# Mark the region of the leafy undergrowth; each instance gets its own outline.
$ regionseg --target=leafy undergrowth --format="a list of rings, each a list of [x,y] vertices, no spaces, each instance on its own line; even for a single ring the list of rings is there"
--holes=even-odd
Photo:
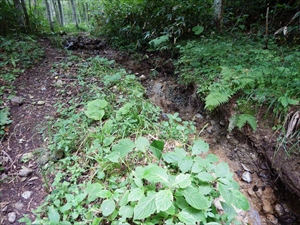
[[[160,109],[153,105],[144,97],[145,91],[134,75],[127,74],[125,70],[117,67],[114,62],[98,56],[84,60],[70,55],[68,61],[52,66],[57,79],[56,85],[60,92],[62,101],[56,105],[57,109],[56,118],[48,118],[50,122],[46,137],[51,155],[48,162],[41,162],[41,170],[45,178],[45,187],[49,192],[45,202],[35,212],[36,220],[32,222],[26,217],[18,221],[28,224],[136,224],[207,224],[214,225],[235,223],[236,209],[249,210],[248,201],[241,193],[226,163],[218,163],[218,159],[215,155],[207,153],[209,145],[195,136],[196,130],[192,122],[181,120],[178,114],[168,115],[170,120],[159,122]],[[216,205],[221,205],[224,210],[217,209]]]
[[[37,43],[35,39],[29,36],[9,37],[4,37],[0,36],[0,139],[6,132],[5,130],[6,126],[12,122],[9,117],[9,108],[5,102],[7,100],[14,96],[14,88],[12,84],[15,79],[21,74],[23,73],[26,68],[28,68],[39,60],[44,54],[42,49]]]
[[[266,116],[273,110],[273,118],[277,121],[275,129],[279,129],[283,128],[283,122],[290,107],[299,108],[300,79],[299,78],[300,66],[299,62],[300,56],[298,49],[289,49],[277,46],[271,43],[269,45],[269,49],[263,49],[261,44],[250,39],[241,37],[233,39],[232,37],[206,38],[202,37],[200,41],[190,41],[185,46],[180,46],[181,56],[177,64],[177,72],[180,77],[180,81],[185,84],[194,83],[198,84],[198,93],[205,98],[206,106],[207,110],[212,110],[224,103],[228,102],[234,97],[236,101],[235,115],[231,118],[229,126],[229,131],[236,127],[242,128],[247,122],[255,131],[257,127],[256,119],[258,108],[263,105],[267,108]]]

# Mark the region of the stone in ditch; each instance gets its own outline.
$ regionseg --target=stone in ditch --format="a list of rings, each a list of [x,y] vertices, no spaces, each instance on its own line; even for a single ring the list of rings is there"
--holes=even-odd
[[[37,105],[44,105],[45,103],[45,101],[39,101],[38,100]]]
[[[25,167],[23,168],[19,171],[18,175],[22,177],[26,177],[30,175],[31,173],[32,175],[33,170]]]
[[[26,199],[30,198],[33,192],[31,191],[24,191],[26,192],[22,193],[22,197],[25,199]]]
[[[15,96],[11,99],[11,101],[12,105],[17,106],[22,104],[23,102],[23,98]]]
[[[16,219],[16,213],[15,212],[12,212],[8,213],[8,220],[10,223],[14,223]]]
[[[140,78],[141,81],[143,81],[147,80],[147,77],[145,75],[141,75]]]
[[[250,183],[252,180],[250,172],[247,171],[243,173],[242,176],[242,180],[248,183]]]

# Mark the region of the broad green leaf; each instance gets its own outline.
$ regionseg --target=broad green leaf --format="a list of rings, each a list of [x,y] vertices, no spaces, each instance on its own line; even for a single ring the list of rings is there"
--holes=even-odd
[[[210,193],[210,191],[211,193],[213,189],[212,189],[211,185],[207,184],[208,185],[203,184],[198,187],[201,194],[202,193],[204,195],[206,195]]]
[[[67,221],[63,221],[58,224],[60,225],[73,225],[69,222]]]
[[[187,156],[183,158],[178,160],[178,166],[181,171],[181,172],[185,173],[189,171],[189,169],[190,171],[193,165],[193,159],[189,157],[188,158]]]
[[[129,199],[128,201],[129,194],[129,190],[126,190],[125,193],[124,192],[120,199],[118,203],[119,206],[124,206],[128,203]]]
[[[102,220],[102,218],[98,218],[100,217],[96,218],[95,218],[92,223],[92,225],[98,225],[102,223],[100,223]]]
[[[222,224],[215,222],[208,222],[210,223],[206,223],[206,225],[222,225]]]
[[[232,203],[233,197],[231,191],[229,190],[230,186],[229,188],[228,186],[218,182],[218,188],[220,192],[221,196],[222,196],[226,203],[230,205]]]
[[[144,190],[140,188],[135,188],[131,190],[128,197],[128,201],[137,201],[141,199],[143,196],[144,198]]]
[[[186,224],[195,224],[200,221],[197,220],[197,219],[187,212],[183,212],[183,211],[179,213],[178,212],[178,217],[180,221]]]
[[[178,160],[178,155],[174,152],[166,152],[168,153],[164,153],[162,157],[165,162],[173,164],[177,164]]]
[[[196,188],[191,186],[189,186],[181,191],[180,191],[183,195],[185,199],[190,205],[196,209],[202,210],[200,209],[206,209],[209,207],[209,203],[207,198],[205,198],[203,194]]]
[[[226,176],[230,174],[230,170],[228,164],[224,162],[222,162],[218,164],[215,168],[215,173],[217,177],[228,177]]]
[[[114,163],[118,163],[120,158],[120,153],[118,152],[111,152],[111,153],[105,156],[104,158],[109,160],[110,161]]]
[[[225,202],[221,202],[222,207],[224,211],[227,215],[229,220],[230,220],[234,219],[237,215],[236,211],[233,206],[229,205],[226,203]]]
[[[160,190],[156,195],[156,199],[155,204],[156,202],[156,212],[165,211],[171,207],[173,200],[173,195],[171,191],[171,190],[167,189],[169,190]]]
[[[208,154],[205,159],[210,162],[212,163],[217,162],[219,161],[217,160],[219,160],[217,156],[213,154]]]
[[[116,116],[116,120],[119,121],[123,119],[125,115],[128,115],[126,114],[130,113],[131,109],[133,106],[133,104],[131,103],[127,103],[117,111]]]
[[[151,143],[150,147],[150,151],[154,154],[155,157],[156,155],[157,159],[161,159],[162,155],[162,152],[164,148],[164,142],[160,140],[155,140]]]
[[[134,220],[141,220],[147,218],[152,214],[154,213],[156,209],[155,202],[156,196],[156,192],[150,191],[147,195],[146,197],[141,198],[137,205],[135,206],[134,211]]]
[[[106,147],[112,144],[115,139],[115,137],[113,136],[108,136],[104,138],[103,142],[103,146]]]
[[[148,140],[149,139],[147,139],[143,137],[139,137],[136,141],[135,143],[137,148],[137,150],[144,152],[147,152],[145,151],[149,148],[150,144]]]
[[[204,31],[204,27],[202,26],[196,26],[192,28],[192,32],[193,31],[195,35],[199,35],[200,34]]]
[[[109,119],[110,120],[107,120],[104,124],[102,128],[102,132],[105,134],[111,134],[112,130],[114,125],[113,120]]]
[[[192,147],[192,155],[196,155],[207,152],[209,150],[209,146],[208,143],[204,142],[206,141],[201,140],[197,140],[195,141],[194,142],[194,143]]]
[[[56,209],[52,206],[51,205],[48,209],[48,217],[50,222],[57,223],[60,221],[60,216]]]
[[[165,185],[165,186],[169,186],[169,182],[167,173],[164,169],[160,167],[155,164],[150,164],[152,165],[147,166],[144,171],[144,176],[142,177],[150,182],[157,183],[159,182]]]
[[[177,186],[177,185],[181,188],[185,188],[190,185],[191,185],[191,181],[190,174],[180,174],[176,176],[174,181],[173,186]]]
[[[249,210],[250,208],[249,202],[248,201],[246,197],[238,190],[232,190],[233,201],[232,202],[235,207],[239,209],[241,209],[245,211]]]
[[[129,139],[122,139],[115,145],[113,145],[112,150],[112,152],[116,152],[119,153],[120,157],[123,158],[135,148],[135,145],[133,141]]]
[[[212,174],[205,172],[201,172],[197,174],[197,178],[201,180],[202,181],[206,182],[210,182],[214,181],[215,178],[214,177]]]
[[[98,195],[99,191],[103,189],[103,186],[99,183],[90,183],[92,184],[88,184],[86,189],[85,190],[85,191],[88,195],[88,202],[91,202],[95,200],[99,197]]]
[[[69,202],[68,202],[60,208],[60,210],[63,214],[64,213],[72,208],[72,204]]]
[[[108,199],[107,199],[103,201],[100,208],[101,211],[103,216],[107,216],[111,214],[115,209],[115,204],[114,200]]]
[[[108,105],[107,101],[97,99],[99,100],[95,100],[88,102],[86,111],[85,112],[86,116],[92,119],[97,120],[101,120],[103,117],[105,113],[105,111],[103,109]]]
[[[126,221],[126,218],[132,218],[134,208],[131,206],[127,206],[127,205],[125,206],[121,206],[119,210],[119,214],[122,218],[123,221]]]

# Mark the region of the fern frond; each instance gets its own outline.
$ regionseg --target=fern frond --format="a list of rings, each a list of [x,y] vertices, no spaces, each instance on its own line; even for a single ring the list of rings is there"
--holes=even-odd
[[[205,108],[209,110],[212,110],[218,106],[228,101],[231,96],[232,95],[228,92],[224,92],[214,91],[215,92],[211,92],[205,99]]]
[[[233,128],[237,126],[240,130],[247,122],[253,130],[256,131],[257,127],[257,125],[256,118],[253,116],[249,114],[239,114],[241,115],[236,115],[232,116],[229,120],[229,125],[228,129],[230,132],[234,129]]]

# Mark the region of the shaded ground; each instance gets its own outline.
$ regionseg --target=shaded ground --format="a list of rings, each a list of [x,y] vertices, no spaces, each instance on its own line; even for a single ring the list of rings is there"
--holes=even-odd
[[[229,164],[231,169],[235,174],[235,179],[239,182],[242,191],[248,198],[251,203],[251,210],[246,214],[240,214],[240,219],[243,223],[258,224],[300,224],[298,208],[291,206],[299,204],[298,197],[289,194],[277,180],[277,176],[270,167],[263,153],[265,146],[267,150],[272,147],[272,142],[268,138],[267,134],[246,132],[247,136],[242,133],[228,134],[226,128],[229,108],[214,115],[208,115],[203,109],[203,104],[196,94],[196,87],[192,86],[186,87],[177,84],[176,79],[173,74],[174,68],[170,60],[163,59],[153,54],[148,54],[132,56],[106,48],[104,42],[92,42],[87,49],[79,45],[74,53],[84,57],[95,55],[113,59],[139,78],[147,90],[148,96],[153,103],[161,107],[163,113],[170,113],[179,112],[182,119],[194,120],[199,131],[199,135],[209,143],[211,151]],[[57,97],[56,90],[54,86],[55,78],[50,72],[52,64],[64,59],[63,52],[53,49],[47,40],[41,40],[41,44],[44,46],[46,54],[45,59],[17,79],[15,83],[18,96],[23,98],[22,105],[11,105],[11,114],[13,121],[7,138],[1,142],[1,159],[4,163],[5,168],[0,177],[6,181],[0,183],[1,198],[0,203],[0,224],[20,224],[16,222],[11,223],[7,221],[10,213],[16,213],[17,220],[28,213],[32,219],[31,211],[41,204],[47,194],[37,160],[31,161],[24,160],[24,153],[37,153],[26,157],[39,158],[38,153],[41,153],[46,142],[39,131],[46,126],[46,116],[55,114],[54,106]],[[23,177],[18,175],[23,166],[29,169],[29,174]],[[242,178],[245,173],[250,176],[252,182],[247,182]],[[22,196],[26,192],[31,193],[27,200]],[[265,142],[271,145],[266,146]]]
[[[44,181],[41,175],[37,161],[30,160],[32,157],[37,158],[44,146],[45,142],[40,131],[47,126],[45,117],[57,111],[53,107],[56,101],[56,91],[52,84],[54,78],[49,75],[52,64],[62,59],[63,54],[51,47],[49,41],[41,39],[40,44],[45,48],[45,58],[26,72],[15,81],[14,85],[16,86],[17,96],[23,99],[19,105],[10,105],[10,111],[13,122],[9,128],[8,136],[1,142],[1,156],[2,164],[5,169],[1,175],[0,190],[1,194],[0,199],[0,224],[19,224],[17,220],[28,214],[32,217],[31,212],[42,203],[44,198],[47,194],[43,185]],[[15,213],[16,215],[16,222],[11,223],[7,221],[8,217]],[[22,176],[18,174],[23,171],[25,167],[29,171]]]

